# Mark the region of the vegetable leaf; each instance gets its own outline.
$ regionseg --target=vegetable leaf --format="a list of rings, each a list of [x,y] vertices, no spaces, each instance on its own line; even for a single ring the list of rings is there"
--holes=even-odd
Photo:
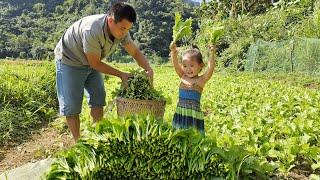
[[[182,20],[181,15],[179,12],[176,12],[175,15],[175,25],[173,27],[173,42],[176,42],[184,37],[187,37],[192,35],[192,26],[191,28],[192,22],[192,18],[189,18],[185,21]]]

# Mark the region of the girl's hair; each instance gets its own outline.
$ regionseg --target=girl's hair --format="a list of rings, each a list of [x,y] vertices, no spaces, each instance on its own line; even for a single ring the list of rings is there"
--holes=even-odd
[[[183,56],[188,55],[192,58],[194,58],[199,64],[203,64],[204,63],[203,60],[202,55],[199,49],[196,45],[191,45],[191,48],[190,48],[183,53]]]

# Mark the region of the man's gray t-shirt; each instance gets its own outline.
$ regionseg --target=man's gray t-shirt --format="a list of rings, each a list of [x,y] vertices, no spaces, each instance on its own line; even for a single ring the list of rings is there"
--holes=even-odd
[[[121,40],[117,39],[111,40],[107,33],[107,28],[106,21],[107,15],[103,14],[99,15],[93,15],[85,17],[77,21],[69,27],[56,46],[54,51],[56,60],[62,60],[62,63],[73,66],[81,66],[89,64],[85,55],[85,53],[92,53],[100,55],[101,59],[106,58],[113,52],[119,44],[124,45],[130,41],[132,41],[129,33]]]

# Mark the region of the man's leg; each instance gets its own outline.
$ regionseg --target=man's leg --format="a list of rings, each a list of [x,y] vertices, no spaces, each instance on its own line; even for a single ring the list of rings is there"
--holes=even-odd
[[[100,121],[103,117],[103,107],[91,107],[91,116],[93,119],[93,121],[94,123]]]
[[[65,116],[67,121],[68,126],[72,134],[75,141],[80,137],[80,125],[79,114],[81,113],[83,96],[84,90],[84,85],[88,75],[88,67],[84,66],[85,67],[75,67],[67,65],[62,63],[61,60],[56,60],[56,79],[57,93],[59,104],[59,109],[60,115]]]
[[[79,115],[74,115],[76,116],[67,116],[66,118],[68,126],[73,136],[75,142],[76,141],[80,138],[80,124]]]
[[[86,94],[88,98],[88,103],[91,109],[91,114],[94,123],[101,120],[103,117],[103,106],[105,106],[105,100],[106,94],[104,86],[103,77],[103,75],[97,71],[93,69],[91,69],[91,72],[88,77],[85,83],[85,86]]]

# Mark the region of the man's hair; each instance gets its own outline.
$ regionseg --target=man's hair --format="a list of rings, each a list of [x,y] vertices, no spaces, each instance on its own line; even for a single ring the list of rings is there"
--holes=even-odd
[[[116,24],[124,19],[125,19],[132,23],[135,23],[136,19],[136,13],[133,7],[128,4],[120,2],[121,3],[115,3],[108,12],[108,16],[112,16],[115,20]]]

